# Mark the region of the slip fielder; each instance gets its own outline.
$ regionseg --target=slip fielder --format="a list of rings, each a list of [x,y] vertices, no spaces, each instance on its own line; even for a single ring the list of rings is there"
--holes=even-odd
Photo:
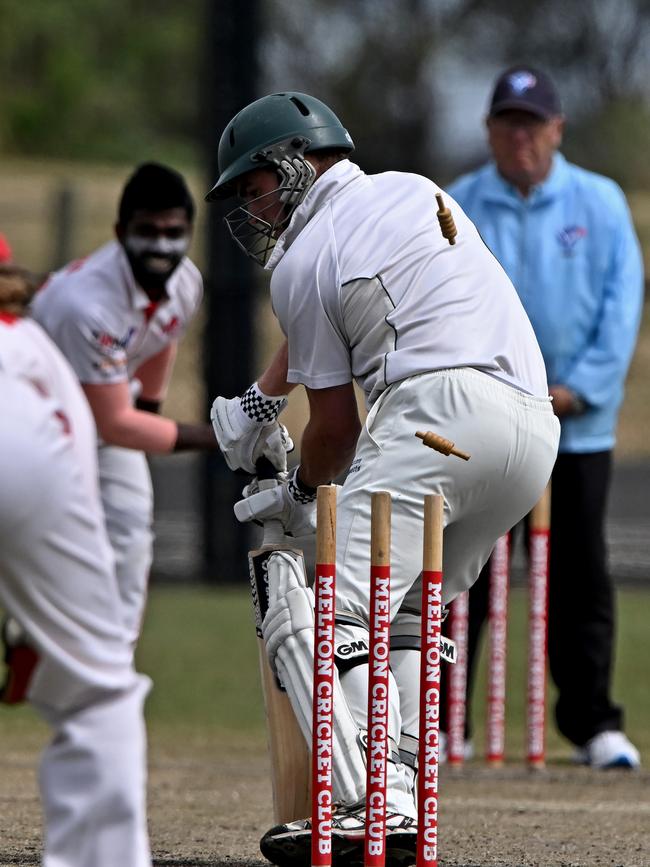
[[[122,623],[121,608],[111,547],[107,538],[97,484],[97,459],[94,422],[72,369],[39,326],[22,315],[31,291],[29,276],[19,268],[0,265],[0,478],[0,603],[27,634],[38,655],[27,696],[54,733],[42,756],[40,782],[45,826],[44,867],[146,867],[151,864],[146,824],[146,747],[142,706],[150,681],[134,671],[128,634]]]

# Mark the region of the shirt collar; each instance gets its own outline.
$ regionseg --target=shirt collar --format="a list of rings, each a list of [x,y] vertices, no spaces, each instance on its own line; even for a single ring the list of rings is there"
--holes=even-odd
[[[287,227],[280,236],[268,261],[265,266],[265,270],[273,270],[306,225],[320,209],[350,183],[365,175],[359,166],[345,159],[336,163],[321,175],[313,184],[302,203],[296,208]]]
[[[527,198],[522,197],[515,186],[500,175],[494,162],[489,163],[486,169],[486,175],[482,193],[484,199],[512,204],[525,204],[534,205],[551,200],[559,194],[565,183],[567,176],[567,162],[562,154],[556,152],[553,157],[551,170],[544,181],[532,188]]]

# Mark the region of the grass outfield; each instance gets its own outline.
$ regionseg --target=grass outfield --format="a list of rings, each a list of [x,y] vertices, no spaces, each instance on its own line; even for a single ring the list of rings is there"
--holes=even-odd
[[[152,677],[155,684],[147,704],[147,718],[152,742],[181,756],[185,748],[195,750],[226,741],[234,750],[259,749],[266,739],[258,674],[257,651],[248,591],[193,588],[154,587],[151,592],[145,625],[138,653],[138,668]],[[650,692],[647,688],[648,623],[650,619],[650,592],[619,590],[619,637],[613,697],[625,705],[628,735],[640,748],[646,763],[650,762]],[[523,728],[525,664],[525,592],[517,588],[511,594],[512,604],[509,628],[507,734],[507,757],[518,760],[523,754]],[[0,728],[5,748],[28,749],[43,742],[46,730],[29,707],[0,708]],[[483,745],[485,672],[479,672],[479,689],[475,703],[476,743],[479,754]],[[570,754],[570,747],[557,735],[549,714],[548,749],[549,760],[565,761]]]
[[[264,719],[258,676],[257,649],[247,590],[155,587],[151,591],[146,621],[138,653],[138,668],[153,678],[154,686],[147,704],[147,718],[152,741],[175,744],[174,751],[181,754],[185,742],[194,749],[218,739],[228,741],[234,749],[259,748],[265,740]],[[625,589],[618,592],[619,632],[613,696],[626,707],[627,732],[643,753],[646,766],[650,761],[650,692],[647,688],[648,622],[650,618],[650,593]],[[511,593],[508,663],[507,755],[514,760],[523,756],[524,730],[525,639],[525,592],[517,587]],[[45,728],[29,707],[0,708],[0,732],[6,744],[27,749],[46,738]],[[476,747],[480,754],[484,737],[485,660],[481,663],[475,707]],[[548,759],[562,761],[570,755],[570,747],[558,736],[552,723],[548,724]]]

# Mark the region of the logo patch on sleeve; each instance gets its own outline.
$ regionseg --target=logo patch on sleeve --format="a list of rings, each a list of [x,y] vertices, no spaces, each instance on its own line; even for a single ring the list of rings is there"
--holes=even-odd
[[[171,337],[175,336],[179,332],[181,327],[181,323],[179,317],[173,315],[169,321],[161,325],[161,331],[165,334]]]
[[[119,352],[126,349],[137,330],[135,327],[131,327],[123,337],[119,337],[108,332],[93,330],[92,335],[96,345],[106,352]]]

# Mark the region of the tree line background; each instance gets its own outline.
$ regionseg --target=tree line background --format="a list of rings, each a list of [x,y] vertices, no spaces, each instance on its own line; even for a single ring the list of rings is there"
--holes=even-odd
[[[613,176],[626,188],[650,188],[650,2],[646,0],[538,0],[534,4],[500,0],[258,0],[245,36],[254,46],[258,96],[275,89],[302,89],[329,101],[353,129],[360,161],[366,169],[401,168],[448,178],[478,161],[484,153],[477,133],[485,105],[476,102],[476,92],[487,94],[494,75],[507,63],[523,61],[539,64],[553,75],[562,93],[569,121],[565,152],[586,166]],[[232,0],[157,0],[0,0],[0,150],[2,154],[130,163],[156,152],[160,158],[199,168],[205,160],[205,94],[202,79],[209,50],[208,11],[227,16]]]
[[[557,82],[568,120],[564,152],[578,163],[617,179],[628,194],[649,267],[650,253],[650,0],[537,0],[533,5],[515,0],[182,0],[0,0],[0,231],[7,234],[19,263],[43,272],[90,252],[111,237],[117,200],[125,179],[138,162],[157,158],[184,171],[197,202],[197,222],[191,255],[203,271],[206,293],[203,309],[182,343],[164,412],[186,422],[204,418],[215,394],[238,395],[258,373],[281,337],[269,306],[264,274],[240,254],[223,230],[220,205],[205,206],[203,196],[217,175],[216,150],[219,133],[233,114],[256,97],[278,90],[305,90],[330,104],[349,128],[356,144],[355,160],[367,171],[404,170],[424,173],[443,185],[487,157],[482,124],[494,78],[505,66],[521,61],[545,68]],[[231,505],[240,495],[241,482],[217,455],[151,461],[156,491],[156,574],[175,578],[196,575],[227,582],[246,577],[240,568],[251,542],[249,528],[234,522]],[[629,380],[619,439],[621,454],[650,456],[647,375],[650,365],[650,319],[647,315]],[[308,409],[299,389],[284,417],[293,432],[301,431]]]

